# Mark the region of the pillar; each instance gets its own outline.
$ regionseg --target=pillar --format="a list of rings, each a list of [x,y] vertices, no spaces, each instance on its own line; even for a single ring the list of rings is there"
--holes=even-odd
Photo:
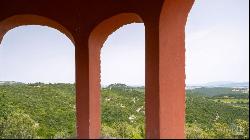
[[[166,0],[163,5],[160,17],[160,20],[156,19],[145,21],[146,27],[146,100],[146,138],[176,138],[181,139],[185,138],[185,26],[188,14],[194,0]]]
[[[76,94],[77,128],[77,138],[82,139],[98,139],[100,136],[100,90],[99,92],[100,88],[99,73],[100,75],[99,66],[99,55],[98,50],[89,49],[88,44],[88,37],[82,37],[76,40],[76,42],[75,55],[76,61]]]

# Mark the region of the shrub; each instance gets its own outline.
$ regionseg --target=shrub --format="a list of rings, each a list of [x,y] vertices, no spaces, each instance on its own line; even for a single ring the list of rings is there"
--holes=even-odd
[[[213,138],[213,134],[212,133],[208,131],[208,132],[202,129],[200,125],[196,123],[190,123],[192,124],[187,123],[186,126],[186,138],[191,139],[204,139],[211,138],[209,139]]]
[[[17,110],[13,112],[7,117],[7,120],[3,121],[4,120],[0,120],[2,124],[2,138],[20,139],[26,139],[37,138],[37,136],[36,131],[39,126],[39,124],[34,121],[34,120],[30,118],[30,116],[26,114],[22,111],[21,110]]]

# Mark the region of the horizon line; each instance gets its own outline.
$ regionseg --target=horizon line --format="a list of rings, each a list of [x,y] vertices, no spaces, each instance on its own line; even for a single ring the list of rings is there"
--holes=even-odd
[[[51,84],[74,84],[77,82],[45,82],[39,81],[27,82],[23,82],[12,80],[0,80],[0,84],[2,82],[13,82],[17,83],[32,84],[36,83]],[[195,86],[208,84],[215,83],[220,83],[224,82],[229,83],[249,83],[249,81],[233,81],[229,80],[231,81],[213,81],[209,82],[193,83],[187,83],[184,85],[189,86]],[[124,84],[128,86],[137,86],[135,87],[145,86],[145,84],[128,84],[120,82],[119,83],[115,82],[114,83],[106,84],[101,84],[101,87],[105,87],[110,85],[113,84]]]

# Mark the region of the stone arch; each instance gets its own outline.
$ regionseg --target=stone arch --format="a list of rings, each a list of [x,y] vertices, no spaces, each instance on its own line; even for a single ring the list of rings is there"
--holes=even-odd
[[[56,29],[64,34],[70,39],[73,44],[75,44],[75,42],[72,34],[63,26],[59,23],[53,20],[46,17],[35,15],[16,15],[9,17],[4,20],[0,22],[0,44],[2,40],[4,35],[10,30],[20,26],[27,25],[36,25],[47,26]]]

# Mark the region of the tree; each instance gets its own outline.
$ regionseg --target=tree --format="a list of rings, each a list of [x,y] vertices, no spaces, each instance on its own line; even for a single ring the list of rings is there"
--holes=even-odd
[[[2,134],[2,138],[13,139],[28,139],[37,138],[37,136],[36,131],[39,126],[39,124],[34,121],[30,116],[24,113],[25,112],[21,110],[17,110],[13,112],[7,117],[7,120],[0,122],[1,124],[2,122],[2,130],[3,128]]]

